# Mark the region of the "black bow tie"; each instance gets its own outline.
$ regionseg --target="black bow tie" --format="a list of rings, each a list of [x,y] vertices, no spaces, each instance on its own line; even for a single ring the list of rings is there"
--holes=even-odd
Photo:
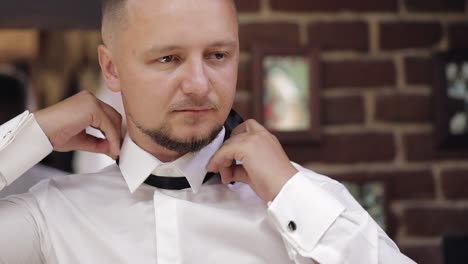
[[[185,177],[170,177],[164,176],[150,175],[145,181],[144,183],[161,189],[174,190],[180,190],[184,189],[189,188],[191,187],[188,181]],[[211,178],[216,175],[219,176],[219,175],[214,173],[208,172],[210,173],[207,173],[203,181],[203,183],[207,182]]]
[[[152,186],[157,188],[171,190],[180,190],[185,189],[191,187],[188,181],[185,177],[171,177],[156,175],[150,175],[145,181],[144,183]],[[232,109],[227,119],[224,124],[225,134],[224,141],[229,138],[233,129],[243,122],[243,119]],[[203,184],[204,183],[211,179],[215,175],[219,177],[219,174],[208,172],[203,180]],[[117,165],[119,162],[117,159]]]

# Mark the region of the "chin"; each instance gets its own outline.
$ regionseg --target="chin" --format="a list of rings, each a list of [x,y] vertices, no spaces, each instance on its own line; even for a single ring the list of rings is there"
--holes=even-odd
[[[204,139],[212,137],[214,133],[218,134],[221,130],[223,125],[219,125],[217,126],[204,127],[200,126],[187,126],[177,130],[178,133],[174,133],[174,136],[179,139],[184,140],[193,140]]]

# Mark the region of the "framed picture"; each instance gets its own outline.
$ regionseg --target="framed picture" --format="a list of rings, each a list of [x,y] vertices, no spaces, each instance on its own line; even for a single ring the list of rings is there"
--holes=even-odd
[[[443,149],[459,149],[468,148],[468,49],[463,50],[454,50],[442,53],[438,53],[433,56],[433,77],[433,89],[435,113],[434,126],[434,134],[437,147]]]
[[[366,174],[352,175],[342,174],[333,176],[332,178],[342,183],[359,204],[363,207],[382,229],[386,231],[391,237],[395,235],[395,226],[394,219],[390,219],[390,198],[391,194],[390,179],[383,177],[373,177]]]
[[[291,142],[318,141],[320,137],[320,104],[319,95],[320,77],[318,53],[317,47],[281,47],[258,45],[253,48],[253,109],[253,117],[264,125],[267,129],[277,136],[281,142]]]
[[[387,202],[385,198],[386,190],[384,181],[371,181],[367,182],[351,181],[343,181],[343,183],[352,195],[359,203],[379,225],[382,229],[386,230],[387,224],[387,214],[388,206]]]

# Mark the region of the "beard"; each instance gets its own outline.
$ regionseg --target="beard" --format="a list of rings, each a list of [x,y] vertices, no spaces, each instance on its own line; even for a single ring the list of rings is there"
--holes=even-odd
[[[153,142],[165,148],[178,153],[183,154],[191,152],[196,152],[200,150],[212,142],[222,130],[223,126],[221,125],[214,128],[206,137],[186,139],[177,139],[171,136],[170,128],[164,126],[160,129],[146,129],[140,126],[138,126],[141,132],[151,138]]]

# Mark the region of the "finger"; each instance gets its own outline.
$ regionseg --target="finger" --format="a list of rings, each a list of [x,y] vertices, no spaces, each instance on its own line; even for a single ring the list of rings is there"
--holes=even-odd
[[[242,123],[232,130],[231,135],[235,136],[246,132],[258,131],[265,130],[265,128],[256,121],[252,119],[249,119]]]
[[[111,156],[118,156],[120,151],[120,142],[121,144],[120,138],[121,130],[120,126],[117,127],[111,120],[109,116],[103,111],[105,110],[101,110],[98,114],[98,119],[99,119],[93,126],[101,130],[105,136],[110,145],[110,152]]]
[[[113,107],[106,103],[100,100],[98,100],[99,105],[101,108],[106,114],[110,119],[115,126],[117,127],[121,127],[122,121],[122,117],[119,112],[114,109]]]
[[[73,150],[78,150],[90,152],[106,154],[107,155],[114,159],[118,158],[111,153],[109,141],[105,139],[95,137],[91,135],[87,134],[83,130],[83,132],[74,137],[68,144]]]
[[[113,155],[119,155],[121,143],[122,143],[122,117],[119,112],[117,112],[114,108],[107,104],[101,101],[100,100],[100,104],[102,108],[102,109],[109,118],[114,125],[117,136],[117,140],[111,139],[109,139],[110,141],[112,151]]]
[[[243,166],[241,165],[233,165],[229,167],[224,167],[220,168],[220,172],[221,179],[223,184],[229,184],[235,182],[241,182],[246,184],[250,184],[250,179],[248,176],[247,172]]]
[[[227,168],[231,166],[233,162],[233,160],[242,160],[240,159],[236,159],[236,154],[237,148],[237,144],[225,144],[212,156],[206,167],[207,171],[214,172],[218,172],[223,168]],[[241,155],[237,155],[239,158],[240,156]]]
[[[250,184],[250,178],[247,172],[243,166],[241,165],[234,165],[231,167],[232,175],[231,181],[240,182],[247,184]]]
[[[221,169],[220,167],[219,173],[221,177],[222,183],[224,184],[228,184],[233,181],[232,180],[233,177],[232,170],[230,167],[222,167]]]
[[[247,124],[248,120],[240,124],[231,131],[231,136],[234,136],[247,132]]]

